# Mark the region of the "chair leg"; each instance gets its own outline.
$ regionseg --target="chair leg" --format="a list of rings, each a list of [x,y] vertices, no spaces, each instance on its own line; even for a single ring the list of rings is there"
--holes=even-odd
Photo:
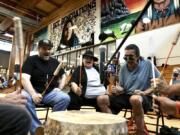
[[[159,119],[162,118],[162,126],[164,126],[164,117],[162,113],[163,112],[159,112],[157,115],[157,119],[156,128],[156,135],[158,135],[159,127]]]
[[[45,119],[45,123],[46,123],[49,111],[49,107],[48,106]]]
[[[127,110],[126,108],[124,115],[124,117],[126,117],[127,111]]]

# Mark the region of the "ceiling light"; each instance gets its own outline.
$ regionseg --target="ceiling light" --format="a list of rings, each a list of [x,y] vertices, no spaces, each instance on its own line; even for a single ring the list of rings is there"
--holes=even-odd
[[[13,38],[13,35],[10,34],[6,32],[4,35],[4,36],[8,37]]]

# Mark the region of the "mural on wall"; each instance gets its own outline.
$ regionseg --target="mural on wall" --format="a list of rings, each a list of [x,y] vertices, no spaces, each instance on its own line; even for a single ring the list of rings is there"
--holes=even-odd
[[[172,24],[179,23],[180,21],[180,4],[179,0],[154,0],[153,5],[151,5],[146,13],[138,24],[136,28],[136,33],[143,32],[141,31],[146,31],[154,29],[165,26]]]
[[[117,38],[122,38],[128,32],[131,27],[133,23],[137,18],[139,14],[147,2],[147,0],[112,0],[114,1],[106,0],[101,0],[101,31],[104,32],[108,31],[106,32],[113,31]],[[180,15],[179,0],[154,0],[154,4],[150,6],[150,7],[141,20],[138,24],[136,28],[131,34],[132,34],[153,29],[172,24],[179,22],[180,22]],[[110,18],[109,16],[113,17],[113,19],[108,19]],[[106,21],[106,19],[108,20],[110,21]],[[117,14],[112,14],[115,13]]]
[[[49,32],[50,38],[54,45],[54,52],[63,50],[63,49],[75,47],[81,45],[81,46],[89,44],[94,44],[94,33],[97,16],[96,15],[96,0],[91,0],[89,3],[78,9],[74,11],[68,15],[64,17],[49,25]]]
[[[111,31],[114,32],[114,33],[117,38],[120,38],[124,36],[124,35],[129,29],[132,25],[133,22],[137,17],[139,13],[139,11],[141,11],[146,3],[146,0],[112,0],[114,1],[106,0],[101,0],[101,31],[103,32],[107,32]],[[112,18],[113,16],[113,19],[109,19],[111,15],[111,17]],[[107,21],[106,22],[106,17],[109,20]]]

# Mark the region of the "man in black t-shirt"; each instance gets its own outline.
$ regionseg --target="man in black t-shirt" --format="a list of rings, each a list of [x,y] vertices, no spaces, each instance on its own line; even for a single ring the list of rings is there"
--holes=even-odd
[[[38,46],[38,55],[31,56],[27,58],[27,59],[24,63],[22,70],[23,74],[22,75],[22,82],[24,89],[23,93],[27,98],[27,102],[26,106],[32,116],[32,119],[31,134],[34,135],[36,128],[40,126],[42,124],[41,123],[37,117],[35,110],[35,105],[38,104],[47,104],[51,106],[52,106],[53,111],[61,111],[66,109],[70,101],[70,99],[68,95],[60,90],[64,87],[66,78],[63,69],[60,69],[59,73],[55,77],[51,83],[46,91],[44,96],[42,96],[42,94],[53,76],[53,74],[59,64],[59,62],[55,59],[51,57],[50,56],[51,50],[53,46],[51,42],[48,40],[40,40]],[[61,79],[61,83],[59,85],[59,79]]]

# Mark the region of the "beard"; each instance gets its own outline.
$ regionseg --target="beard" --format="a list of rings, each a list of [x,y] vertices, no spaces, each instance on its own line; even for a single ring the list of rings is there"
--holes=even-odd
[[[50,56],[40,56],[41,59],[45,61],[48,61],[50,58]]]

